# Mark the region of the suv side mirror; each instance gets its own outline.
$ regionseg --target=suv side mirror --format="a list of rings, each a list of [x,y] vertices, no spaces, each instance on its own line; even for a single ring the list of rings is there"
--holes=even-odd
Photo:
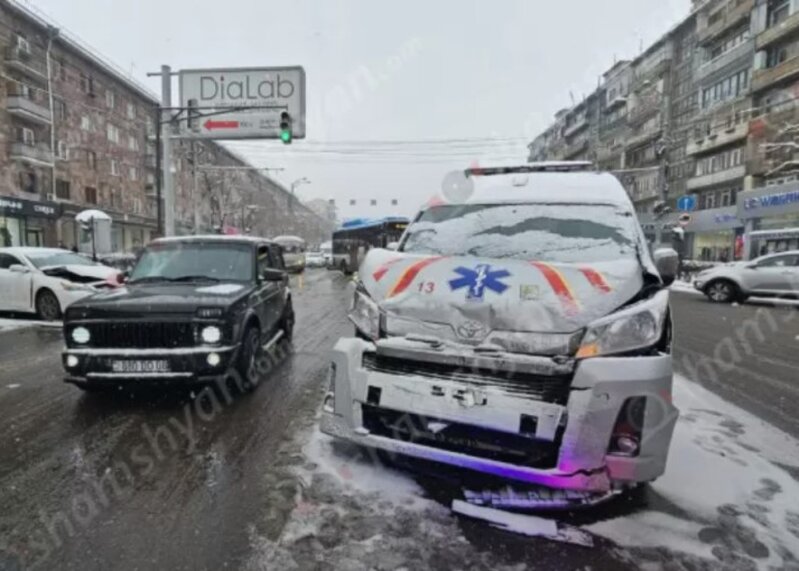
[[[392,241],[394,242],[391,242],[386,245],[386,249],[395,251],[398,250],[399,244],[400,243],[396,241]]]
[[[679,267],[679,255],[673,248],[659,248],[653,252],[654,263],[665,286],[669,286],[675,281]]]
[[[280,282],[284,280],[286,275],[282,270],[275,269],[271,268],[265,268],[262,273],[261,276],[264,281],[271,282]]]
[[[25,274],[30,272],[30,269],[28,267],[21,264],[13,264],[8,267],[9,271],[16,273]]]

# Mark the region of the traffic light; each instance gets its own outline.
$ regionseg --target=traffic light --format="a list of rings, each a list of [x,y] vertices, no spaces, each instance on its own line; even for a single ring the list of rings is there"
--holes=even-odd
[[[281,141],[285,144],[291,144],[292,140],[292,120],[291,116],[287,111],[282,111],[280,118],[280,137]]]
[[[187,102],[187,126],[190,131],[200,132],[200,113],[198,109],[198,99],[189,99]]]

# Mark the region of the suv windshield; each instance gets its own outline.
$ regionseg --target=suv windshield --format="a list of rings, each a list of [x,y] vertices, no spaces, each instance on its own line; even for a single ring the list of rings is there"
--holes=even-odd
[[[406,252],[442,255],[465,255],[492,258],[507,258],[567,263],[608,261],[616,259],[634,257],[637,238],[632,214],[607,205],[580,204],[530,203],[526,204],[478,205],[444,205],[427,209],[409,229],[401,250]]]
[[[26,252],[26,256],[31,262],[35,266],[40,269],[49,267],[70,265],[93,266],[98,264],[83,256],[67,251],[43,251],[39,252]]]
[[[232,281],[249,281],[253,279],[253,258],[252,247],[246,244],[195,242],[186,243],[154,244],[146,249],[131,273],[130,282],[152,279],[176,280],[201,279]]]

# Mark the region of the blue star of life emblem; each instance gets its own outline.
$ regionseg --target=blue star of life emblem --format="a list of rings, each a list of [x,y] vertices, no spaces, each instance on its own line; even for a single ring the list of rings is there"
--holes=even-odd
[[[479,264],[473,270],[462,266],[458,267],[454,270],[460,277],[449,281],[449,286],[453,292],[467,287],[467,300],[483,300],[485,290],[488,289],[498,294],[502,294],[510,287],[500,280],[511,275],[508,271],[503,269],[491,270],[491,266],[486,264]]]

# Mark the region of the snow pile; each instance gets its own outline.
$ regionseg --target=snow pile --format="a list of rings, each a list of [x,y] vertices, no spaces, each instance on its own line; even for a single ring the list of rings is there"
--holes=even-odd
[[[63,324],[60,322],[46,322],[34,320],[22,319],[16,319],[0,318],[0,333],[32,327],[47,327],[60,328]]]
[[[698,557],[736,569],[785,569],[799,564],[799,484],[782,466],[799,467],[799,442],[782,432],[719,398],[695,383],[679,378],[675,382],[674,400],[682,414],[672,441],[669,464],[665,475],[652,485],[651,496],[670,506],[669,512],[647,511],[591,525],[584,528],[628,547],[669,548],[678,560],[680,553]]]

